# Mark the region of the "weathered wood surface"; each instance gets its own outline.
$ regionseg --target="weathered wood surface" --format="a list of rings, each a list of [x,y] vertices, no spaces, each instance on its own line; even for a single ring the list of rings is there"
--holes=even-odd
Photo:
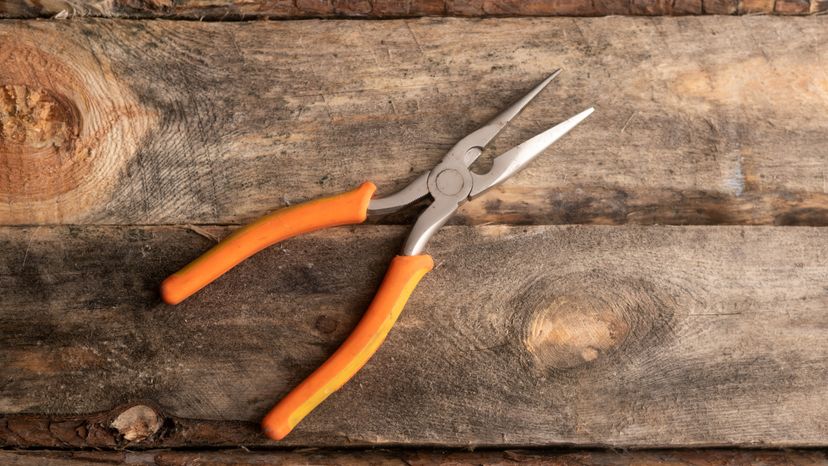
[[[798,15],[818,13],[828,9],[826,0],[675,0],[669,1],[631,0],[535,0],[531,1],[517,0],[276,0],[118,0],[96,1],[58,0],[6,0],[0,3],[0,18],[69,17],[80,16],[142,18],[177,18],[207,20],[279,19],[302,18],[388,18],[430,16],[573,16],[640,15],[763,14]]]
[[[628,446],[722,445],[825,446],[828,442],[828,261],[828,229],[806,227],[725,227],[463,226],[443,229],[430,247],[438,265],[422,282],[384,346],[352,382],[313,412],[282,445],[416,445],[497,446],[566,444]],[[403,226],[368,226],[336,229],[290,241],[257,255],[181,306],[161,305],[156,288],[161,279],[199,254],[229,228],[79,226],[14,228],[0,230],[0,412],[0,440],[4,446],[37,445],[49,447],[124,446],[127,431],[145,447],[264,444],[256,422],[276,400],[326,358],[351,329],[369,301],[388,260],[406,235]],[[142,399],[156,405],[162,419],[134,410],[113,427],[113,416],[88,414]]]
[[[828,18],[720,17],[460,20],[326,21],[218,23],[104,20],[2,22],[0,30],[0,224],[112,223],[117,224],[241,223],[286,204],[353,187],[366,178],[377,182],[385,194],[435,164],[456,140],[485,121],[557,66],[566,71],[494,146],[503,149],[593,104],[597,112],[518,177],[463,209],[455,223],[740,224],[828,225],[828,169],[826,151],[828,92]],[[384,223],[409,222],[409,214],[379,219]]]
[[[427,450],[396,450],[340,451],[316,450],[257,452],[239,450],[235,451],[214,451],[176,452],[170,451],[114,452],[16,451],[0,451],[0,461],[6,466],[73,466],[93,464],[118,464],[170,466],[201,465],[272,465],[276,466],[301,464],[325,466],[330,465],[414,466],[429,465],[461,466],[496,465],[545,465],[574,466],[592,465],[605,466],[642,465],[689,466],[733,466],[755,464],[770,466],[820,466],[828,463],[826,452],[812,451],[709,450],[684,451],[680,450],[608,452],[587,451],[581,452],[555,452],[531,450],[484,451],[478,452],[446,452]]]

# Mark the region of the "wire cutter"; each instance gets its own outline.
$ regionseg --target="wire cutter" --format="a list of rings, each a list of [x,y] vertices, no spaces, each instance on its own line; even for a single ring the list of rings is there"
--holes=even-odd
[[[423,276],[433,268],[433,259],[423,251],[428,241],[462,204],[478,197],[515,174],[589,115],[594,109],[588,109],[520,144],[495,158],[490,171],[485,174],[474,173],[469,168],[487,145],[561,70],[557,70],[523,97],[481,128],[468,135],[454,145],[437,166],[422,174],[402,190],[384,198],[372,198],[376,188],[372,182],[366,182],[352,191],[303,203],[276,211],[234,232],[200,257],[166,279],[161,286],[161,296],[169,304],[179,303],[258,251],[285,239],[324,228],[364,222],[369,214],[382,214],[398,210],[428,195],[432,201],[415,222],[400,255],[394,257],[376,294],[366,312],[353,331],[331,357],[280,401],[262,420],[263,431],[272,439],[281,440],[307,415],[327,397],[346,383],[375,353],[397,319],[410,295]]]

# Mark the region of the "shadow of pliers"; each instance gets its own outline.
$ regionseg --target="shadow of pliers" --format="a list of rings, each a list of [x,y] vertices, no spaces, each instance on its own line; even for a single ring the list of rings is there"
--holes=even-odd
[[[416,221],[400,255],[394,257],[370,306],[351,334],[328,360],[284,397],[266,416],[262,422],[264,432],[273,439],[280,440],[320,403],[354,376],[376,351],[397,319],[410,295],[423,276],[433,268],[433,259],[423,252],[428,241],[462,204],[477,197],[511,177],[588,116],[594,109],[588,109],[512,148],[494,159],[491,169],[486,174],[476,174],[469,169],[490,141],[540,93],[558,75],[559,69],[484,126],[463,138],[449,151],[438,165],[421,175],[403,189],[387,197],[371,199],[377,187],[368,181],[350,192],[310,201],[276,211],[234,232],[200,257],[166,279],[161,286],[162,299],[169,304],[178,304],[241,262],[264,248],[291,237],[328,227],[365,222],[367,215],[390,213],[428,196],[433,200]]]

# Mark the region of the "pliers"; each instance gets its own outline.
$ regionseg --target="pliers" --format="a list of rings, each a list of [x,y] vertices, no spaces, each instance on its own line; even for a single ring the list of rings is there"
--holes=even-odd
[[[559,74],[557,70],[520,99],[484,126],[468,135],[453,146],[438,165],[422,174],[400,191],[383,198],[372,198],[376,188],[372,182],[366,182],[352,191],[303,203],[276,211],[234,232],[198,258],[166,279],[161,286],[161,296],[166,303],[176,304],[190,296],[241,262],[264,248],[291,237],[328,227],[365,222],[367,215],[390,213],[429,195],[432,201],[415,222],[400,255],[394,257],[374,298],[364,315],[353,331],[331,357],[283,398],[262,420],[263,431],[272,439],[281,440],[307,415],[327,397],[346,383],[375,353],[397,319],[410,295],[423,276],[433,268],[433,258],[423,252],[428,241],[462,204],[475,199],[515,174],[593,112],[590,108],[516,146],[494,159],[491,169],[487,174],[476,174],[469,169],[487,145],[509,122]]]

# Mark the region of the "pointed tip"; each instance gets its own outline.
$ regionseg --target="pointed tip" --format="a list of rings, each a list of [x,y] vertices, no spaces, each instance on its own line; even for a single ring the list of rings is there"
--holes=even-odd
[[[494,159],[492,169],[486,175],[476,175],[470,195],[470,199],[473,199],[512,176],[537,157],[546,149],[579,124],[594,111],[593,106],[585,110],[521,143]]]
[[[544,79],[538,87],[541,88],[545,87],[547,85],[560,74],[562,70],[560,68],[555,70],[548,76],[548,77]]]
[[[589,107],[589,108],[577,114],[569,119],[568,121],[574,122],[576,124],[578,123],[590,115],[594,112],[594,107]]]
[[[556,69],[555,71],[532,89],[525,95],[499,114],[484,126],[468,135],[455,145],[447,157],[452,156],[456,148],[460,147],[464,149],[457,151],[462,158],[463,162],[466,166],[470,166],[481,152],[479,151],[470,151],[469,148],[485,148],[488,143],[515,117],[557,76],[561,73],[561,69]]]

